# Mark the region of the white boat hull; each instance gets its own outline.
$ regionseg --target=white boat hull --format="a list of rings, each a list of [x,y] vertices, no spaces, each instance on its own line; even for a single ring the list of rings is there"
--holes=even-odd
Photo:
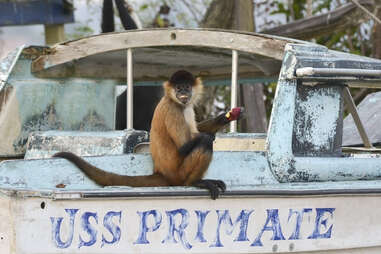
[[[57,200],[38,198],[2,197],[0,201],[0,253],[4,254],[101,253],[272,253],[288,253],[292,252],[305,253],[381,253],[381,195],[329,195],[325,196],[274,197],[266,196],[221,198],[215,201],[205,198],[161,198],[77,199]]]

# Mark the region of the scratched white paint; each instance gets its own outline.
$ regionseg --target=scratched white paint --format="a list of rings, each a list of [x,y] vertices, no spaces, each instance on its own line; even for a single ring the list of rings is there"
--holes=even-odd
[[[17,99],[16,90],[12,89],[7,99],[7,103],[3,104],[0,116],[0,135],[1,139],[0,146],[0,154],[3,156],[11,156],[15,154],[14,141],[14,137],[20,133],[22,127],[21,124],[19,108],[19,104]]]
[[[364,196],[329,196],[284,198],[272,197],[255,197],[223,198],[213,201],[207,198],[128,199],[64,200],[55,200],[41,198],[15,199],[1,198],[0,215],[4,216],[0,225],[0,249],[2,254],[57,253],[229,253],[260,253],[289,252],[308,253],[314,251],[337,253],[344,253],[350,248],[351,253],[368,253],[366,248],[381,250],[381,207],[373,205],[381,202],[381,196]]]
[[[310,92],[307,97],[306,101],[300,101],[299,106],[303,112],[308,113],[309,118],[305,118],[305,126],[311,125],[307,132],[304,129],[296,128],[297,133],[296,133],[301,143],[308,142],[314,145],[316,150],[325,148],[329,146],[330,139],[332,139],[336,134],[336,128],[338,116],[335,112],[340,112],[340,104],[341,106],[340,94],[335,94],[331,96],[325,96],[329,91],[323,90],[322,94],[318,92]]]

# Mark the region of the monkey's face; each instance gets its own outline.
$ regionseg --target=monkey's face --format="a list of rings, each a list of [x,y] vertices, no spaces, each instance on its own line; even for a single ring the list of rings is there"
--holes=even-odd
[[[190,72],[183,70],[181,70],[174,73],[169,80],[163,83],[163,88],[164,86],[166,96],[168,96],[171,100],[184,107],[190,105],[195,105],[198,101],[201,96],[203,88],[202,82],[200,78],[194,78]]]
[[[179,84],[175,84],[174,86],[174,90],[176,98],[181,104],[186,105],[190,103],[192,96],[192,84],[188,83],[181,83]]]

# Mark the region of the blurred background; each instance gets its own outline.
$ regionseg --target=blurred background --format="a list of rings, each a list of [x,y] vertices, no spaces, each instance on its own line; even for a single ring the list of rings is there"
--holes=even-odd
[[[104,32],[119,31],[127,29],[160,27],[203,28],[218,28],[240,30],[270,34],[310,41],[327,46],[328,48],[381,59],[381,1],[363,0],[280,0],[273,1],[254,0],[113,0],[0,0],[0,58],[4,57],[10,51],[20,45],[48,45]],[[251,112],[255,112],[255,121],[249,118],[240,126],[241,131],[252,132],[266,132],[276,84],[276,82],[267,81],[262,84],[252,85],[241,85],[241,93],[240,102]],[[227,109],[229,104],[229,86],[215,86],[207,88],[206,95],[206,101],[200,111],[200,119],[215,115]],[[353,89],[352,94],[356,103],[360,102],[372,89]],[[123,22],[127,16],[132,19],[136,27]],[[244,98],[245,93],[249,95],[250,100]],[[107,7],[113,11],[106,13]]]

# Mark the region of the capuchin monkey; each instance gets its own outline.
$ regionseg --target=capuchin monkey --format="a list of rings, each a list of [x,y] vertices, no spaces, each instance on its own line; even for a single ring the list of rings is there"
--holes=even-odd
[[[59,157],[67,159],[72,162],[86,174],[87,176],[98,184],[103,186],[118,185],[136,187],[171,186],[193,186],[210,190],[211,199],[216,199],[221,192],[225,191],[226,187],[225,183],[220,180],[202,179],[212,159],[213,149],[213,143],[216,132],[230,122],[239,118],[242,112],[242,108],[234,108],[226,114],[222,114],[213,119],[207,120],[200,123],[196,123],[195,118],[194,107],[201,97],[203,86],[200,78],[195,78],[189,71],[181,70],[174,73],[169,80],[163,84],[165,94],[157,106],[154,112],[150,134],[150,149],[153,161],[153,174],[144,176],[129,176],[110,173],[95,167],[73,153],[65,152],[56,153],[53,157]]]

